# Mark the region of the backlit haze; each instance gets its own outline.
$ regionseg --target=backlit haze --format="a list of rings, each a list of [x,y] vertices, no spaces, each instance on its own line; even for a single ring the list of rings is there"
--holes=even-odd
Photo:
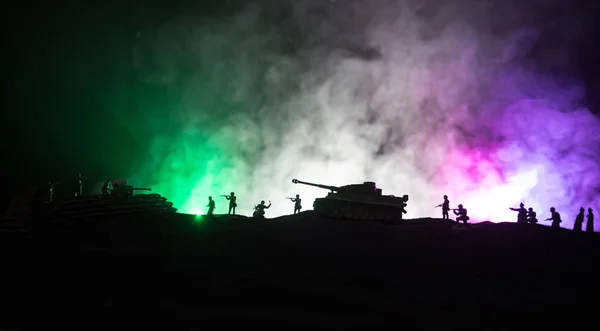
[[[238,197],[238,213],[249,215],[260,200],[272,201],[267,218],[292,213],[293,203],[283,198],[301,194],[304,210],[312,208],[313,199],[327,195],[327,190],[292,184],[292,178],[330,185],[341,185],[374,181],[384,194],[410,195],[406,217],[439,216],[442,211],[434,208],[447,193],[454,209],[461,202],[475,221],[516,221],[516,213],[507,209],[523,202],[537,210],[539,220],[550,217],[548,209],[553,205],[563,215],[563,226],[571,225],[579,207],[598,207],[599,159],[599,120],[582,103],[586,88],[574,77],[545,70],[528,55],[545,25],[520,12],[516,5],[477,1],[324,1],[258,2],[229,16],[208,20],[191,13],[172,18],[157,31],[141,31],[134,46],[134,66],[145,85],[135,93],[135,103],[145,118],[132,120],[138,139],[150,139],[152,158],[129,179],[137,186],[150,186],[173,202],[182,212],[203,213],[210,194],[217,201],[216,213],[227,213],[227,200],[218,196],[234,191]],[[563,63],[560,50],[548,50],[547,57]]]

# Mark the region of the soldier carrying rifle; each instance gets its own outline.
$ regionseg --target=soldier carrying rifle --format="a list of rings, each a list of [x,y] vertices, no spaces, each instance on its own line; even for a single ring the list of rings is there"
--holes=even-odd
[[[297,193],[295,197],[296,198],[286,197],[286,199],[290,199],[293,202],[295,202],[294,209],[294,214],[299,213],[302,208],[301,203],[301,199]]]
[[[459,204],[457,209],[451,209],[457,217],[456,219],[457,225],[459,225],[461,221],[462,221],[465,226],[468,224],[468,220],[471,218],[467,215],[467,209],[462,206],[464,205],[460,204]]]
[[[445,195],[443,196],[444,200],[442,204],[436,206],[436,208],[441,207],[442,207],[442,213],[443,219],[449,219],[449,213],[448,213],[450,209],[449,205],[450,203],[447,195]]]
[[[550,207],[551,217],[545,220],[548,221],[552,221],[551,227],[556,228],[560,228],[560,223],[562,222],[560,214],[556,211],[554,207]]]
[[[235,210],[237,206],[237,198],[234,193],[235,192],[231,192],[229,196],[225,195],[222,195],[220,196],[225,197],[228,201],[229,199],[229,207],[228,214],[236,215],[235,214]]]

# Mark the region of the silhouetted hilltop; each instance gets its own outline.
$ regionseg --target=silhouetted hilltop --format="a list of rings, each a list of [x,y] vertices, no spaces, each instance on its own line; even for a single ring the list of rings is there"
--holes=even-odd
[[[75,320],[84,320],[87,324],[114,328],[117,323],[133,322],[138,327],[167,320],[170,329],[186,328],[192,320],[195,327],[272,326],[288,329],[393,326],[437,330],[460,329],[502,330],[527,325],[541,327],[561,324],[573,328],[598,322],[594,303],[600,295],[596,266],[600,258],[600,236],[541,226],[481,223],[467,229],[453,230],[444,220],[424,219],[401,224],[354,222],[318,218],[309,211],[296,215],[258,221],[250,218],[222,216],[212,219],[180,214],[142,214],[127,217],[67,223],[37,223],[28,236],[19,235],[2,241],[3,283],[2,326],[23,329],[43,322],[47,327],[75,325]]]

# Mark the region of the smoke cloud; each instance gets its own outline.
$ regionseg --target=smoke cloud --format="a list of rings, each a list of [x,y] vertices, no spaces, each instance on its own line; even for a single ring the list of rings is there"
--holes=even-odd
[[[136,101],[144,115],[138,131],[149,135],[152,159],[144,160],[147,166],[132,176],[138,185],[149,185],[172,201],[184,212],[202,212],[210,194],[217,200],[217,213],[226,212],[226,201],[217,195],[236,191],[240,214],[250,214],[254,205],[265,199],[273,202],[267,218],[291,213],[294,205],[283,197],[301,194],[304,209],[311,209],[314,198],[324,196],[328,191],[290,183],[292,178],[331,185],[342,185],[374,180],[385,194],[410,195],[407,217],[437,216],[441,210],[432,208],[447,194],[453,207],[463,203],[473,220],[514,221],[517,213],[508,210],[522,202],[538,211],[538,218],[547,218],[552,205],[563,215],[563,226],[570,226],[580,206],[598,207],[600,162],[598,155],[600,120],[581,104],[586,92],[582,84],[563,70],[570,59],[558,47],[543,51],[546,62],[564,66],[552,71],[529,55],[548,23],[539,19],[552,6],[536,7],[537,17],[509,2],[436,1],[321,1],[258,2],[228,17],[211,20],[190,14],[174,18],[157,31],[146,32],[137,40],[135,66],[144,82]]]

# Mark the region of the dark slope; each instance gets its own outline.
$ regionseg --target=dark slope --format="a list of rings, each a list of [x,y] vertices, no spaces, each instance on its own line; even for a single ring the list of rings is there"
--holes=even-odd
[[[171,330],[192,323],[198,328],[213,325],[223,327],[238,326],[251,327],[269,325],[287,329],[312,327],[321,328],[379,325],[385,324],[436,330],[465,329],[501,330],[523,326],[541,327],[562,324],[573,329],[599,322],[595,310],[600,293],[595,268],[600,258],[600,237],[540,226],[524,227],[513,224],[481,224],[465,230],[453,230],[432,221],[407,225],[392,225],[319,219],[308,213],[263,221],[242,218],[202,221],[191,215],[151,216],[36,228],[29,238],[21,235],[2,242],[3,277],[2,324],[21,330],[33,325],[74,325],[83,320],[87,330],[93,325],[117,327],[129,322],[139,326],[169,319]]]

